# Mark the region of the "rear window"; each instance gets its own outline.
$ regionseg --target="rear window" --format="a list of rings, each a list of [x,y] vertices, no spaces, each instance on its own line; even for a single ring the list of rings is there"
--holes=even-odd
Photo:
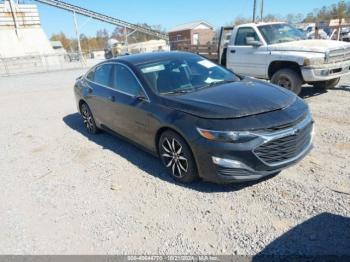
[[[112,87],[112,83],[111,78],[113,66],[112,64],[103,64],[96,67],[94,75],[94,82],[98,83],[98,84],[110,87]]]

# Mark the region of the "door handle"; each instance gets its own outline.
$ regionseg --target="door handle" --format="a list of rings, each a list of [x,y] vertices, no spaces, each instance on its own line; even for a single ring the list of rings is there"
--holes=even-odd
[[[88,87],[88,90],[87,90],[89,94],[93,93],[93,89],[90,87]]]
[[[108,99],[113,102],[115,101],[115,96],[113,95],[111,96],[109,96]]]
[[[236,50],[233,49],[229,51],[232,53],[236,53]]]

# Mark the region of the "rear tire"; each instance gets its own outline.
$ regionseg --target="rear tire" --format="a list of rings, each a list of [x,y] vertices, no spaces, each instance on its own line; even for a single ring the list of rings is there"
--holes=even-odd
[[[329,89],[333,88],[338,85],[338,84],[340,80],[340,78],[337,78],[333,79],[325,81],[321,81],[312,83],[312,84],[315,88],[324,89]]]
[[[198,174],[196,164],[193,156],[191,151],[189,147],[185,141],[181,136],[174,132],[169,130],[162,133],[158,143],[158,147],[159,155],[163,164],[167,169],[173,179],[179,182],[184,183],[190,183],[194,181],[198,178]]]
[[[291,91],[298,95],[301,91],[303,82],[303,80],[299,73],[292,69],[281,69],[274,73],[271,79],[271,83],[278,85]]]
[[[98,127],[97,127],[93,116],[91,111],[89,107],[86,103],[82,103],[80,107],[80,110],[83,121],[86,128],[89,133],[93,134],[97,134],[99,131]]]

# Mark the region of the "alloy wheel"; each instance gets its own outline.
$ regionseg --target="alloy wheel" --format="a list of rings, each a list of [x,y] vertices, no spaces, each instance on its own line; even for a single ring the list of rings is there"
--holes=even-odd
[[[173,176],[180,178],[182,177],[187,173],[188,169],[188,161],[184,154],[183,149],[183,147],[179,141],[178,141],[174,138],[165,138],[161,146],[162,150],[161,155],[166,167],[171,169]]]
[[[81,108],[81,110],[83,121],[85,125],[89,132],[93,133],[94,131],[94,122],[93,117],[87,105],[85,104],[83,104]]]

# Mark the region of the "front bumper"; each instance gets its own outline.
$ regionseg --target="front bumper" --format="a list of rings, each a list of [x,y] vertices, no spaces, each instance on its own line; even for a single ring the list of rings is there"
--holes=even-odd
[[[308,83],[310,82],[325,81],[337,78],[342,77],[342,76],[350,73],[350,61],[345,61],[347,62],[335,63],[325,64],[319,67],[305,67],[301,69],[302,74],[304,81]]]
[[[192,146],[196,157],[197,165],[200,176],[204,179],[212,182],[221,183],[241,182],[248,181],[257,180],[270,175],[275,174],[284,169],[300,161],[312,148],[313,124],[312,118],[309,114],[304,120],[289,128],[277,131],[266,133],[257,133],[257,138],[244,143],[229,143],[210,141],[203,138],[198,139]],[[300,147],[294,155],[273,163],[269,161],[261,155],[256,152],[256,149],[261,148],[262,145],[268,145],[271,141],[273,146],[277,146],[272,143],[280,139],[284,139],[289,137],[296,136],[296,131],[305,130],[305,137],[302,144],[296,140],[296,144],[300,143]],[[291,147],[295,146],[292,140],[286,141],[287,147]]]

